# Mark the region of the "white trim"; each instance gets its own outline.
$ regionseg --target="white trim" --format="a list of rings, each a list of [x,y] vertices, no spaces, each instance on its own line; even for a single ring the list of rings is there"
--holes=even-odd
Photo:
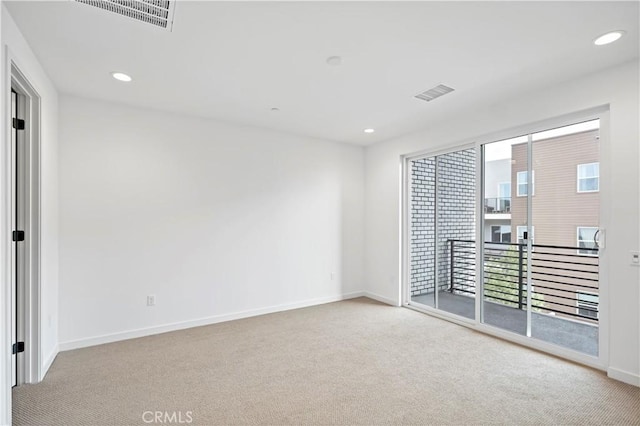
[[[365,296],[365,292],[359,291],[339,295],[310,299],[302,301],[231,313],[167,324],[102,335],[59,343],[59,351],[64,351],[93,346],[125,340],[202,326],[240,319],[301,308],[335,302]]]
[[[537,133],[553,128],[566,126],[569,121],[574,123],[600,119],[609,112],[609,104],[604,104],[595,107],[538,121],[536,122],[513,127],[479,136],[471,139],[469,139],[481,145],[497,142],[504,140],[513,139],[515,135],[525,135]],[[602,120],[599,125],[602,132]],[[600,143],[602,144],[602,138]]]
[[[604,242],[606,231],[611,222],[611,179],[606,178],[610,169],[611,144],[609,143],[610,133],[610,114],[607,108],[607,110],[599,114],[600,124],[599,161],[600,165],[599,173],[601,180],[599,184],[600,191],[599,198],[600,209],[599,214],[599,225]],[[610,359],[609,355],[610,343],[609,338],[610,334],[609,283],[609,259],[608,252],[605,248],[605,244],[602,244],[599,250],[599,331],[598,335],[599,339],[599,355],[601,362],[605,365],[610,365]]]
[[[465,141],[467,142],[451,145],[453,146],[437,149],[430,149],[418,151],[401,156],[408,160],[415,160],[423,158],[435,157],[438,156],[451,153],[471,149],[475,149],[476,147],[475,143],[471,141]]]
[[[398,307],[402,305],[396,301],[386,297],[368,291],[364,291],[363,296],[376,301],[389,305],[396,307]]]
[[[44,379],[44,377],[49,370],[60,350],[59,349],[59,345],[56,344],[52,352],[47,356],[43,365],[43,377],[40,379]]]
[[[2,174],[0,181],[0,256],[0,272],[1,276],[0,287],[1,294],[0,299],[3,302],[0,307],[0,385],[0,424],[7,425],[11,424],[12,403],[11,392],[11,319],[12,315],[11,308],[11,267],[10,256],[11,252],[10,231],[11,224],[10,185],[11,180],[10,153],[10,144],[2,143],[0,149],[0,170]],[[0,83],[0,92],[4,98],[4,102],[0,101],[0,126],[2,135],[1,140],[6,141],[10,140],[10,128],[7,128],[7,122],[6,118],[9,114],[6,101],[10,101],[10,75],[7,71],[7,49],[3,42],[2,47],[2,68],[0,72],[2,76]],[[0,6],[0,16],[4,7]]]
[[[607,376],[610,378],[638,387],[640,387],[640,375],[618,369],[611,367],[607,371]]]
[[[454,314],[447,311],[426,305],[413,301],[406,303],[405,306],[406,308],[432,316],[437,318],[463,326],[471,328],[475,328],[477,324],[475,320],[470,318]]]
[[[411,282],[410,271],[411,255],[409,235],[410,231],[410,208],[409,204],[411,189],[411,181],[409,177],[411,174],[409,157],[404,156],[400,156],[402,169],[400,177],[401,179],[401,188],[400,201],[401,205],[400,228],[400,266],[400,274],[399,284],[401,296],[399,303],[400,306],[410,299],[410,290]]]
[[[42,364],[43,359],[40,328],[41,324],[41,303],[40,299],[41,289],[40,277],[41,273],[41,258],[40,254],[41,242],[41,220],[40,216],[41,194],[40,128],[41,106],[41,97],[26,77],[20,70],[15,56],[7,47],[6,60],[6,67],[8,78],[7,87],[15,88],[17,92],[25,98],[26,105],[25,120],[27,124],[24,135],[25,149],[24,180],[25,194],[25,220],[24,229],[25,233],[24,260],[24,294],[23,315],[25,349],[23,367],[23,377],[25,383],[36,383],[42,380],[43,375]]]

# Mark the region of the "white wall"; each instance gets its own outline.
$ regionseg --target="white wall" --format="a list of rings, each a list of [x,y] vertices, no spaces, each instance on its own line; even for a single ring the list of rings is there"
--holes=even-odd
[[[339,299],[362,294],[363,258],[364,148],[315,140],[291,135],[73,97],[63,96],[60,102],[60,212],[61,234],[60,257],[60,348],[65,349],[264,312]],[[156,295],[156,307],[146,307],[146,296]]]
[[[602,270],[610,284],[609,372],[611,376],[640,385],[640,317],[640,268],[630,265],[630,251],[640,247],[640,220],[639,132],[638,61],[522,96],[507,102],[487,105],[485,109],[459,112],[452,121],[440,123],[423,132],[372,146],[366,149],[366,183],[365,280],[368,292],[400,304],[399,265],[399,253],[400,155],[428,149],[437,149],[473,140],[472,138],[606,104],[610,104],[610,144],[602,147],[603,181],[610,180],[609,191],[601,195],[604,207],[602,220],[608,224],[607,235],[608,267]],[[605,160],[611,166],[605,171]]]
[[[5,117],[5,99],[9,99],[10,83],[10,74],[6,72],[10,66],[10,59],[14,62],[41,98],[41,126],[40,130],[41,158],[41,283],[40,361],[41,377],[45,374],[50,364],[57,354],[58,328],[58,193],[58,96],[55,88],[36,58],[3,4],[1,12],[2,76],[1,96],[3,108],[1,117]],[[7,184],[10,180],[8,166],[9,144],[3,143],[0,162],[2,169],[2,194],[0,198],[2,215],[2,241],[10,241],[10,219],[7,215],[10,190]],[[1,375],[2,393],[0,397],[10,396],[10,378]],[[6,290],[10,284],[9,277],[5,272],[2,276],[2,306],[5,306],[4,296],[8,294]],[[6,405],[0,413],[0,423],[9,422],[10,406]],[[2,265],[6,268],[9,247],[2,244]],[[1,120],[3,126],[2,131],[3,141],[7,141],[5,122]],[[5,342],[3,337],[2,354],[9,353],[4,346]],[[3,371],[6,364],[2,358]]]

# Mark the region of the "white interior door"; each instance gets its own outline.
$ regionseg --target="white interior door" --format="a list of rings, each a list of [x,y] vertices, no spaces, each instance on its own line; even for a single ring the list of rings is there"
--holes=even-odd
[[[12,387],[24,383],[25,333],[24,309],[25,305],[25,279],[26,275],[25,266],[25,237],[24,233],[26,217],[25,210],[26,190],[25,186],[26,178],[25,174],[26,170],[25,163],[26,156],[24,135],[25,129],[25,107],[24,97],[12,90],[11,95],[11,122],[12,126],[11,137],[11,163],[12,167],[11,174],[11,209],[13,250],[11,250],[11,307],[12,311],[11,318],[12,354],[11,358],[12,368]]]

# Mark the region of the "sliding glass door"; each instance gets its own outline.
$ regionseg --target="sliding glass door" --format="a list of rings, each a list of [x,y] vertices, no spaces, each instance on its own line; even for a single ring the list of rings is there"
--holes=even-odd
[[[483,291],[481,321],[486,324],[593,356],[598,356],[599,290],[599,120],[591,120],[483,145],[483,251]],[[506,186],[510,186],[510,196],[506,198]]]
[[[409,296],[412,303],[436,309],[471,319],[475,318],[475,307],[476,281],[475,274],[476,190],[476,148],[470,148],[433,156],[421,157],[408,160],[409,176],[410,253],[409,266],[410,283]]]
[[[600,228],[600,149],[600,119],[581,120],[484,144],[432,155],[416,156],[405,159],[405,254],[406,300],[409,305],[461,320],[489,332],[507,331],[518,341],[540,341],[579,353],[578,360],[585,355],[601,359],[599,325],[602,321],[599,268],[603,232]]]

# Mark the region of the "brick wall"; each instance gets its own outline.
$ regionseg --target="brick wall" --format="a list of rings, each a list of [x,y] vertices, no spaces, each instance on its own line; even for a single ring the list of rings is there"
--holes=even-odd
[[[450,256],[448,239],[475,240],[476,207],[475,196],[476,173],[475,166],[475,148],[441,155],[436,158],[432,157],[411,161],[411,272],[411,295],[415,296],[433,292],[435,281],[435,198],[436,160],[438,169],[438,215],[437,219],[438,233],[438,250],[439,266],[438,289],[447,289],[449,282],[449,262]]]

